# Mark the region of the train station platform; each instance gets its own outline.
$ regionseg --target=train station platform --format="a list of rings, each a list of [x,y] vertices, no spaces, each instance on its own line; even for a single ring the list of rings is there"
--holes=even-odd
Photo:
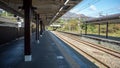
[[[0,48],[0,68],[97,68],[97,66],[96,66],[91,62],[81,55],[79,53],[79,55],[72,49],[66,46],[68,44],[66,44],[59,39],[53,34],[49,31],[45,31],[41,37],[40,38],[40,43],[37,43],[35,39],[35,34],[32,35],[31,40],[31,47],[32,57],[32,61],[26,62],[24,60],[24,39],[22,38],[18,40],[12,42],[1,47]]]

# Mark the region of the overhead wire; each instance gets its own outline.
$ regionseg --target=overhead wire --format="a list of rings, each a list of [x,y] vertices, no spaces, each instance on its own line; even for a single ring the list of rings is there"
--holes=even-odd
[[[82,6],[78,7],[79,9],[75,12],[79,12],[83,10],[88,8],[89,7],[91,6],[89,5],[93,5],[99,2],[101,0],[84,0],[79,4]],[[71,11],[75,9],[73,7],[73,9]],[[75,6],[75,8],[76,8],[76,7]]]
[[[103,11],[100,11],[95,13],[91,13],[90,15],[94,15],[93,14],[99,17],[100,17],[100,13],[101,15],[102,16],[106,16],[112,14],[114,11],[114,13],[119,11],[120,11],[120,9],[117,9],[120,7],[111,7],[113,8],[109,8]],[[119,12],[119,13],[120,13],[120,12]]]

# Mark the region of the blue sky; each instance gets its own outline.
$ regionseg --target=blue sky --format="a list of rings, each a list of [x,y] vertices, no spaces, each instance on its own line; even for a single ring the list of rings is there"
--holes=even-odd
[[[118,13],[120,13],[120,0],[84,0],[81,2],[72,9],[69,11],[71,12],[79,14],[84,14],[88,16],[97,17],[100,15],[108,15]]]

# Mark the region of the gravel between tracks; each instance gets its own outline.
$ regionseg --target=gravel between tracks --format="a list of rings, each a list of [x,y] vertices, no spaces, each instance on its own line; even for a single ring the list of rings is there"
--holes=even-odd
[[[111,55],[104,52],[91,47],[82,43],[76,41],[72,39],[67,37],[64,35],[64,36],[61,34],[57,32],[52,32],[57,35],[58,35],[67,40],[71,42],[73,43],[71,44],[74,44],[81,49],[93,56],[103,62],[107,65],[112,68],[120,68],[120,59],[117,58]],[[95,63],[95,62],[94,61],[94,63]]]

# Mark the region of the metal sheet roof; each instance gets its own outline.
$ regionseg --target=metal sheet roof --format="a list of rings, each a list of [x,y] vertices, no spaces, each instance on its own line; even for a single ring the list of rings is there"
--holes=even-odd
[[[83,0],[32,0],[32,6],[38,8],[35,10],[39,15],[40,13],[40,16],[44,23],[47,25],[51,23],[60,17],[65,13],[68,11],[77,4]],[[0,0],[0,8],[2,8],[8,11],[18,15],[21,16],[23,16],[24,15],[22,10],[21,12],[19,8],[19,7],[23,6],[22,0]]]
[[[99,18],[91,18],[86,20],[85,22],[88,23],[102,23],[111,22],[109,23],[113,22],[120,23],[120,13],[117,14],[116,14],[105,16],[103,18],[103,16]]]

